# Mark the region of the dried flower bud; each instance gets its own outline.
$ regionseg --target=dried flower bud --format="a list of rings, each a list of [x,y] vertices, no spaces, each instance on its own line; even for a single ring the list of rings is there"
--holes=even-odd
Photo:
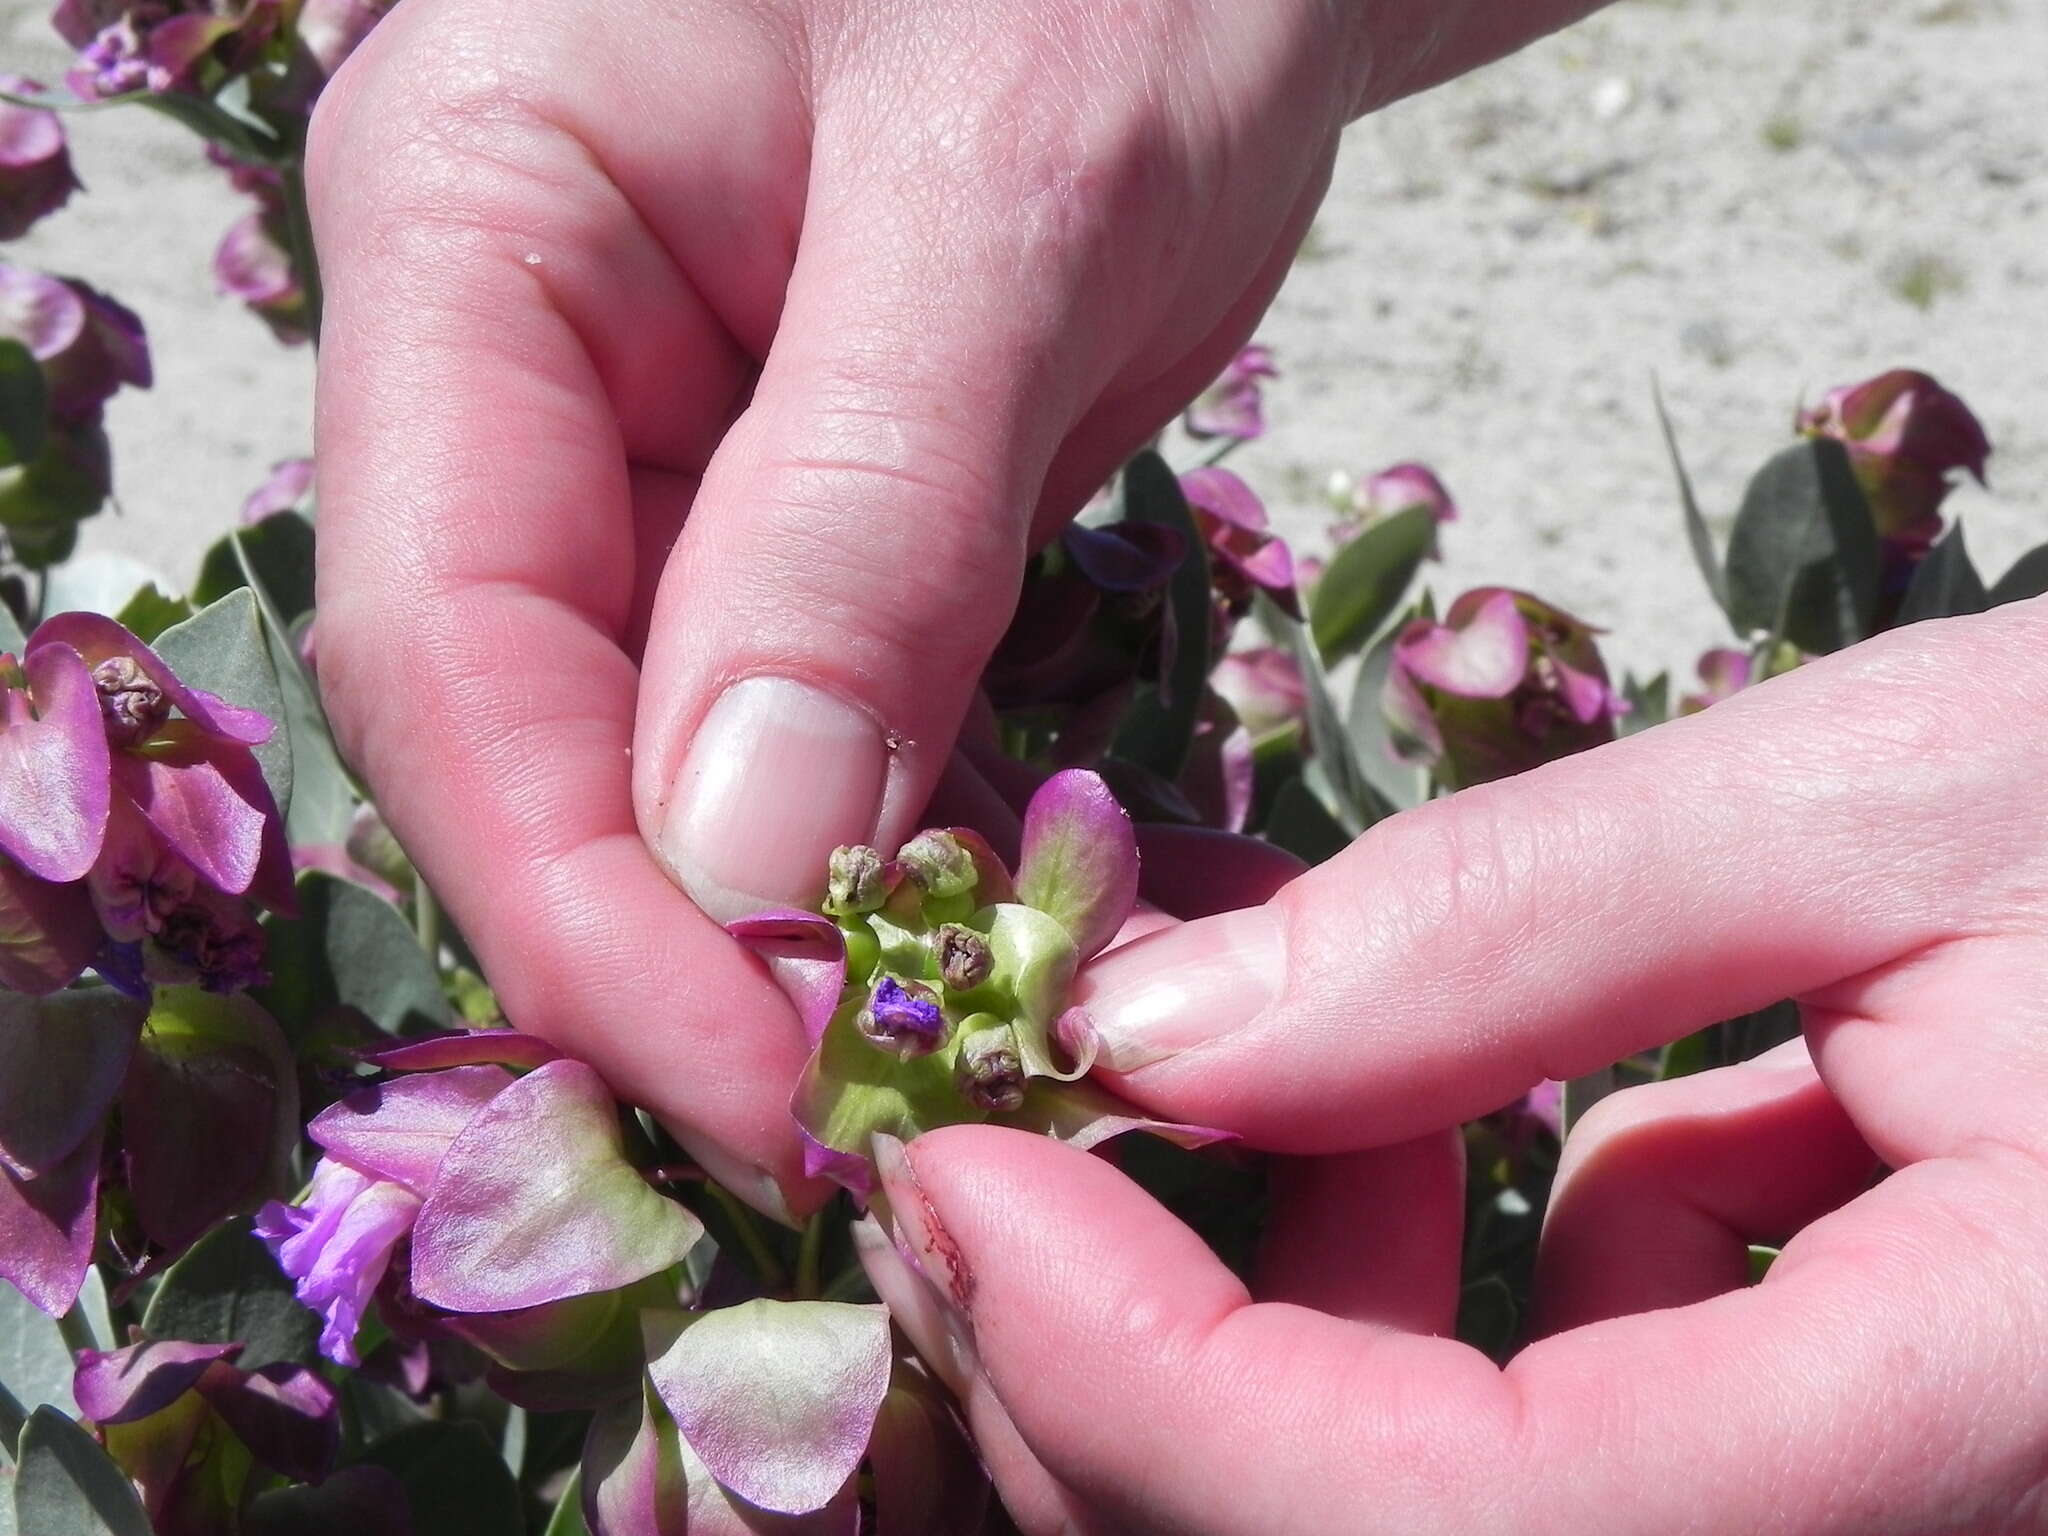
[[[946,987],[954,991],[969,991],[983,984],[993,971],[994,959],[988,940],[981,934],[960,924],[948,922],[937,933],[937,951],[939,970]]]
[[[149,736],[168,716],[169,705],[161,687],[144,671],[134,658],[124,654],[107,657],[93,669],[92,678],[99,697],[110,743],[116,746],[132,746]]]
[[[963,1096],[977,1108],[996,1113],[1011,1112],[1023,1106],[1027,1085],[1027,1078],[1013,1032],[1008,1025],[994,1024],[974,1031],[963,1041],[957,1064],[958,1087]]]
[[[943,830],[925,830],[899,851],[898,861],[927,895],[942,898],[966,895],[978,884],[978,872],[972,852],[957,838]]]
[[[825,911],[834,915],[849,916],[873,911],[880,907],[888,894],[885,862],[876,850],[866,845],[848,845],[836,848],[829,858],[827,892],[824,904]]]
[[[932,989],[914,981],[906,984],[884,974],[874,988],[867,1007],[861,1010],[854,1020],[859,1031],[871,1044],[906,1059],[931,1053],[945,1042],[946,1024]]]

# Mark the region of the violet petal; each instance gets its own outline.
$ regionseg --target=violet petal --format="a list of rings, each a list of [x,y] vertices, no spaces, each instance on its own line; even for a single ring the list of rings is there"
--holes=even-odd
[[[432,1304],[454,1311],[502,1311],[627,1284],[679,1262],[704,1231],[696,1216],[651,1188],[625,1159],[615,1102],[594,1069],[565,1057],[520,1078],[481,1109],[448,1147],[414,1230],[411,1277],[415,1293]]]
[[[293,1280],[300,1302],[323,1317],[320,1349],[327,1358],[351,1367],[360,1364],[353,1339],[397,1243],[410,1231],[421,1204],[418,1197],[394,1182],[373,1179],[336,1161],[321,1159],[304,1204],[294,1207],[271,1201],[258,1212],[254,1230],[272,1249],[284,1273]]]
[[[1097,773],[1072,768],[1053,776],[1033,795],[1024,818],[1022,850],[1016,884],[1020,902],[1053,916],[1069,933],[1083,961],[1100,951],[1123,925],[1137,897],[1140,858],[1130,818]]]
[[[830,1502],[858,1467],[890,1379],[890,1333],[885,1308],[840,1303],[755,1300],[736,1307],[695,1314],[651,1312],[644,1314],[651,1378],[685,1440],[722,1485],[763,1509],[793,1514],[819,1509]]]

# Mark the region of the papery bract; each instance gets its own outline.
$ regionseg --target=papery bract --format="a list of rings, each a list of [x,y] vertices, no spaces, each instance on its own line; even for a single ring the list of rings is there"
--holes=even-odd
[[[453,1311],[501,1311],[625,1285],[680,1261],[704,1231],[694,1215],[648,1186],[624,1157],[614,1102],[595,1072],[580,1062],[564,1059],[544,1065],[504,1089],[470,1120],[444,1153],[413,1233],[411,1283],[420,1298]]]
[[[1254,593],[1262,591],[1292,617],[1300,619],[1301,611],[1292,555],[1286,543],[1273,533],[1262,501],[1243,480],[1228,469],[1208,465],[1180,476],[1180,485],[1211,554],[1211,577],[1226,619],[1220,624],[1227,638],[1227,625],[1248,611]]]
[[[1412,619],[1397,639],[1381,703],[1403,755],[1431,764],[1438,780],[1454,788],[1500,778],[1613,739],[1615,721],[1627,706],[1611,688],[1590,627],[1561,610],[1525,594],[1499,588],[1479,588],[1456,599],[1442,621]]]
[[[52,414],[61,421],[96,420],[101,407],[123,384],[148,388],[154,375],[140,318],[127,308],[80,280],[48,276],[0,261],[0,336],[21,340],[43,367]]]
[[[92,867],[104,841],[111,797],[110,760],[98,694],[84,658],[64,643],[36,643],[33,639],[18,670],[13,658],[0,653],[0,852],[29,874],[58,884],[78,880]]]
[[[1112,939],[1136,901],[1139,860],[1130,818],[1099,776],[1080,770],[1069,770],[1050,777],[1029,802],[1025,816],[1016,882],[1018,902],[1049,914],[1066,929],[1082,961],[1093,956]]]
[[[1249,440],[1261,436],[1265,429],[1261,382],[1279,377],[1269,346],[1253,343],[1242,348],[1229,363],[1221,376],[1188,407],[1183,420],[1187,431],[1197,439],[1222,438]]]
[[[793,1514],[823,1508],[841,1490],[860,1463],[890,1378],[890,1333],[884,1308],[841,1303],[757,1301],[700,1313],[650,1313],[644,1318],[650,1376],[682,1436],[720,1484],[762,1509]]]
[[[12,1283],[30,1303],[51,1316],[62,1316],[74,1303],[89,1267],[95,1236],[95,1215],[103,1129],[96,1123],[79,1146],[57,1163],[28,1178],[0,1171],[0,1279]]]
[[[1739,692],[1753,682],[1754,663],[1749,652],[1719,647],[1703,653],[1697,664],[1697,673],[1703,686],[1701,690],[1681,696],[1677,712],[1681,715],[1696,713]]]
[[[1881,540],[1920,552],[1932,544],[1941,529],[1940,507],[1949,492],[1952,472],[1963,470],[1982,483],[1991,446],[1982,426],[1966,404],[1926,373],[1901,369],[1828,392],[1820,404],[1800,414],[1798,428],[1810,436],[1827,436],[1844,443],[1857,478],[1869,500]]]
[[[282,460],[273,465],[265,480],[248,495],[241,506],[240,521],[245,525],[253,525],[276,513],[294,510],[306,501],[314,485],[314,459],[301,457]]]
[[[80,185],[71,164],[63,128],[57,113],[0,101],[0,240],[18,239],[43,217],[61,207]],[[15,96],[42,96],[43,86],[12,74],[0,73],[0,89]]]
[[[1240,723],[1256,738],[1301,725],[1305,718],[1308,692],[1298,663],[1290,652],[1279,647],[1266,646],[1232,652],[1220,659],[1210,674],[1210,686],[1228,702]]]
[[[80,884],[61,884],[40,880],[0,856],[0,988],[39,996],[59,991],[79,977],[94,960],[104,941],[101,926],[87,890]]]

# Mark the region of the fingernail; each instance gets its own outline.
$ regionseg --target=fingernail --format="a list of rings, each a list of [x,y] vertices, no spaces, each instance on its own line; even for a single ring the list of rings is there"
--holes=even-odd
[[[975,1282],[960,1248],[940,1223],[913,1169],[901,1139],[879,1132],[872,1139],[871,1156],[887,1202],[887,1213],[895,1238],[924,1277],[945,1302],[963,1314],[970,1312]]]
[[[708,915],[723,923],[770,906],[811,905],[823,892],[827,860],[834,846],[871,841],[878,819],[890,756],[880,727],[870,715],[828,692],[784,678],[755,676],[730,685],[711,707],[685,754],[658,837],[658,852],[681,887]]]
[[[965,1398],[975,1377],[980,1374],[980,1363],[970,1331],[929,1282],[914,1269],[893,1238],[882,1228],[879,1211],[852,1223],[851,1232],[855,1253],[881,1301],[919,1354],[957,1396]]]
[[[1285,974],[1285,944],[1281,919],[1269,906],[1226,912],[1168,929],[1107,952],[1081,974],[1075,1001],[1086,1009],[1100,1039],[1099,1063],[1119,1072],[1131,1072],[1245,1027],[1278,997]]]

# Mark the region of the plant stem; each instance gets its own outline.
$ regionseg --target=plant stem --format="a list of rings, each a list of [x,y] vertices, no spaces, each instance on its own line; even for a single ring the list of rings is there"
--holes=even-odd
[[[413,889],[415,932],[421,947],[430,961],[438,968],[441,943],[441,923],[438,903],[431,889],[415,870]]]
[[[704,1186],[730,1220],[756,1271],[756,1278],[765,1290],[773,1292],[788,1289],[788,1276],[781,1262],[767,1243],[753,1212],[716,1182],[707,1180]]]
[[[798,1300],[816,1300],[822,1293],[821,1269],[825,1230],[825,1211],[820,1211],[811,1218],[803,1232],[799,1249],[794,1290]]]
[[[75,1353],[89,1349],[96,1349],[100,1346],[95,1338],[89,1321],[82,1306],[75,1305],[56,1320],[59,1331],[67,1346]]]

